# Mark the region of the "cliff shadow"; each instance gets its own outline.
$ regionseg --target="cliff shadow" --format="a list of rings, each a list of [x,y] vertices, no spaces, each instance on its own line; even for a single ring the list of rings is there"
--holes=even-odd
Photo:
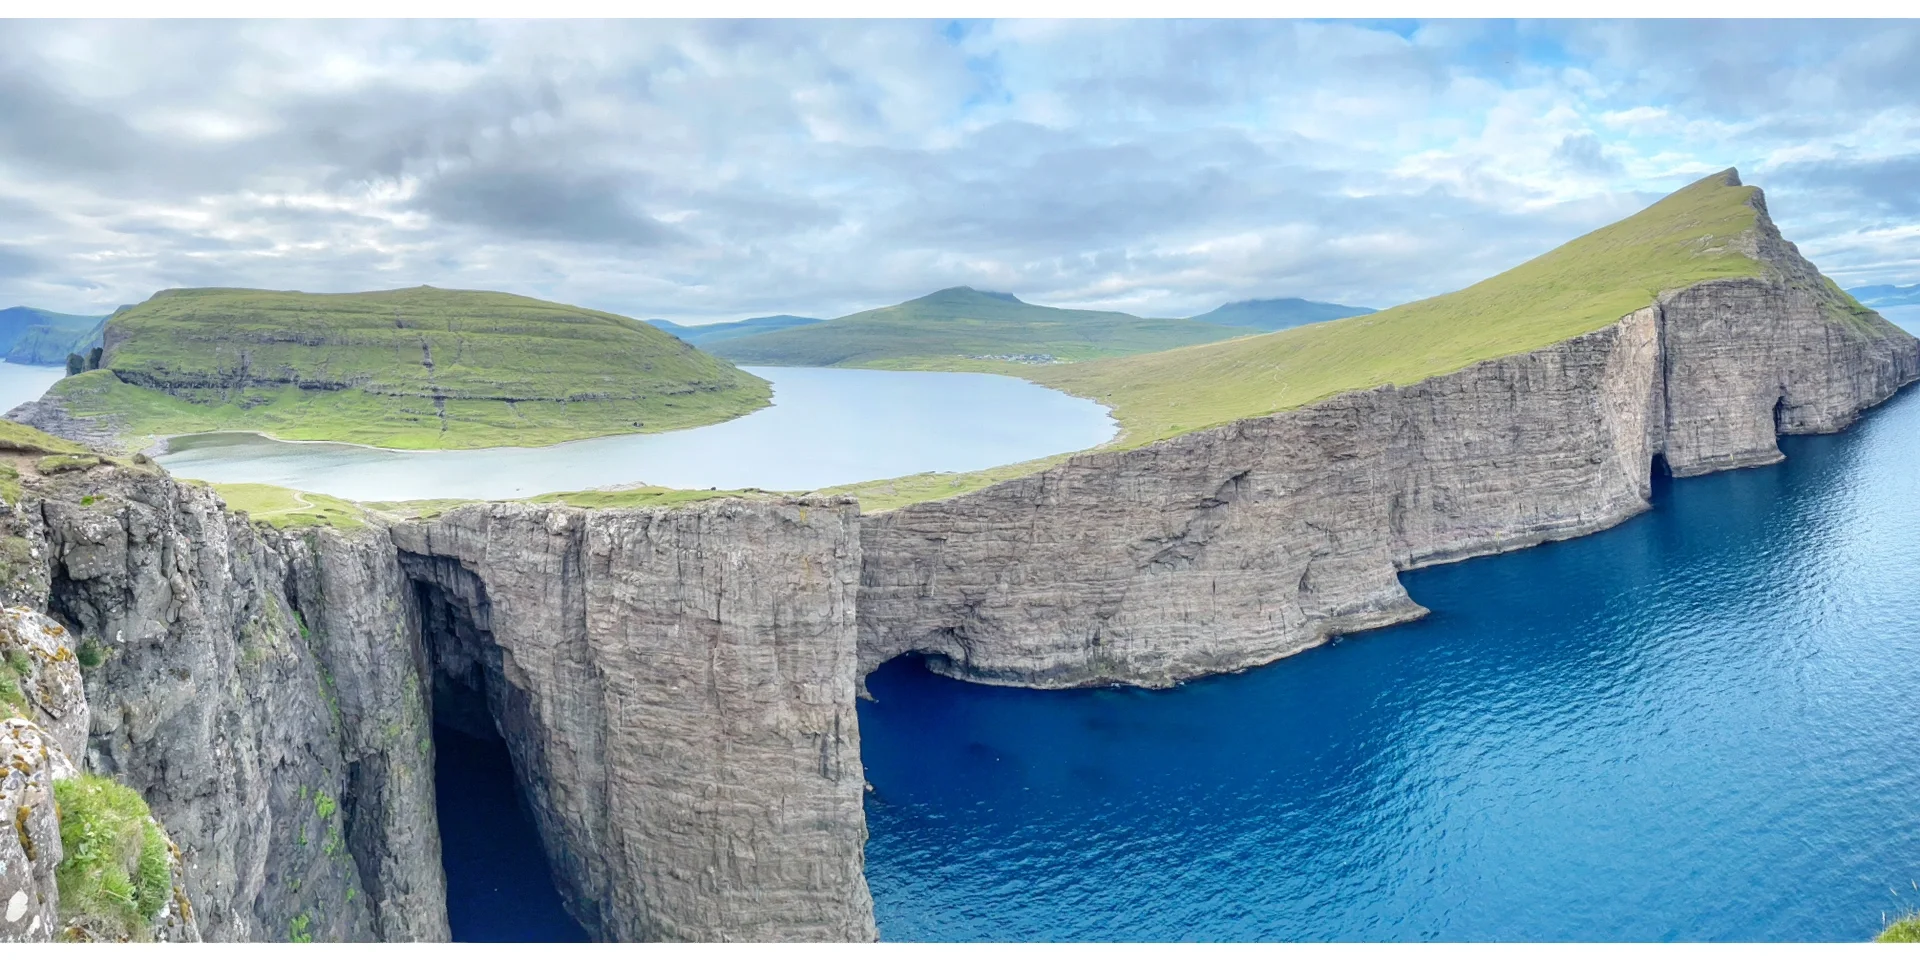
[[[568,912],[553,878],[549,853],[526,789],[532,758],[515,755],[529,748],[513,732],[524,728],[525,694],[506,679],[502,652],[491,633],[491,608],[483,581],[453,559],[401,553],[401,565],[411,583],[431,673],[430,696],[434,730],[436,798],[452,940],[467,942],[582,942],[592,938]]]
[[[1650,504],[1664,499],[1670,492],[1674,478],[1671,468],[1663,452],[1657,452],[1652,455],[1649,471],[1649,489],[1648,500]]]

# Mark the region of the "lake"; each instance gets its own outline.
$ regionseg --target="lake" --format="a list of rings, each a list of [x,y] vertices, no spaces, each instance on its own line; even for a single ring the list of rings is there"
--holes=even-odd
[[[744,367],[774,384],[773,406],[725,423],[667,433],[612,436],[539,448],[405,452],[327,443],[288,443],[244,432],[177,437],[157,460],[177,476],[211,481],[268,483],[359,500],[451,498],[502,499],[631,483],[687,488],[805,490],[932,471],[972,471],[1100,445],[1115,434],[1117,426],[1101,405],[1011,377],[986,374]]]
[[[859,704],[869,795],[868,875],[883,940],[1869,940],[1888,918],[1920,905],[1920,698],[1912,668],[1920,659],[1920,389],[1910,389],[1842,435],[1784,438],[1785,464],[1663,483],[1652,511],[1596,536],[1404,574],[1407,590],[1433,613],[1419,622],[1358,635],[1261,668],[1160,691],[1112,689],[1048,692],[972,685],[936,676],[903,657],[868,678],[876,702]]]

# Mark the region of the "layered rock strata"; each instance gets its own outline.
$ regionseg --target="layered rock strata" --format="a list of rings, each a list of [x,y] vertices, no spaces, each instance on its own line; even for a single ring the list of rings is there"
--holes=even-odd
[[[432,940],[449,936],[433,784],[433,720],[453,718],[505,738],[570,910],[601,939],[873,940],[875,927],[863,873],[863,786],[855,714],[858,509],[852,500],[719,501],[673,510],[600,511],[488,504],[397,527],[270,529],[226,511],[214,492],[141,467],[111,464],[41,478],[23,459],[24,493],[0,515],[5,551],[23,561],[0,582],[9,602],[42,608],[67,625],[21,610],[67,640],[31,680],[49,706],[35,718],[66,739],[77,764],[137,789],[181,847],[184,891],[208,940]],[[51,803],[28,804],[29,832],[56,838]],[[35,772],[14,795],[46,789]]]
[[[1041,687],[1120,683],[1154,686],[1265,663],[1348,633],[1418,617],[1423,611],[1400,586],[1397,571],[1594,532],[1646,510],[1653,471],[1683,476],[1778,461],[1777,434],[1836,431],[1920,374],[1920,344],[1840,293],[1777,234],[1761,206],[1758,228],[1743,240],[1766,269],[1762,278],[1712,281],[1679,290],[1601,330],[1529,353],[1492,360],[1415,384],[1342,394],[1314,405],[1198,431],[1137,449],[1083,454],[1049,470],[952,499],[913,505],[862,520],[861,670],[907,652],[923,653],[932,669],[973,681]]]
[[[972,494],[862,518],[850,500],[715,500],[674,509],[598,510],[519,504],[469,505],[426,520],[276,531],[226,511],[214,492],[126,463],[37,477],[30,458],[0,453],[24,487],[0,508],[0,600],[53,615],[38,630],[34,710],[0,736],[21,757],[0,787],[0,813],[19,821],[13,848],[0,841],[5,903],[24,890],[18,929],[0,925],[0,937],[33,939],[49,930],[44,853],[58,838],[47,809],[55,749],[140,791],[181,848],[184,892],[209,940],[443,939],[448,935],[432,777],[435,721],[504,740],[569,910],[601,939],[872,940],[855,695],[862,673],[904,652],[967,680],[1049,687],[1119,682],[1155,686],[1270,661],[1343,634],[1421,615],[1398,571],[1593,532],[1645,510],[1656,471],[1687,475],[1778,460],[1778,434],[1837,430],[1920,374],[1920,344],[1845,298],[1772,229],[1762,210],[1758,228],[1738,239],[1766,275],[1691,285],[1585,336],[1406,386],[1360,391],[1127,450],[1096,452]]]
[[[446,938],[444,898],[432,805],[429,731],[416,695],[411,724],[384,703],[409,691],[403,682],[372,690],[358,686],[366,660],[412,662],[404,610],[385,601],[379,567],[353,567],[356,556],[385,557],[388,588],[397,584],[397,568],[382,530],[290,537],[263,530],[226,510],[214,492],[147,470],[109,465],[37,481],[11,521],[13,534],[45,557],[49,574],[43,595],[24,598],[72,626],[88,668],[84,687],[92,718],[84,752],[86,768],[138,789],[184,852],[188,890],[205,937],[224,940]],[[355,777],[396,768],[408,771],[415,789],[393,788],[371,805]],[[375,848],[405,850],[399,878],[389,862],[361,863],[356,854]],[[349,584],[290,590],[296,582],[327,583],[324,570],[357,569]],[[376,725],[387,736],[374,743],[368,730]]]
[[[473,506],[392,531],[406,572],[419,586],[439,696],[456,697],[459,688],[481,694],[513,757],[563,894],[575,916],[601,938],[625,940],[872,940],[875,928],[863,872],[863,778],[858,749],[854,623],[859,557],[856,504],[847,501],[719,502],[669,511],[598,511],[505,504]]]

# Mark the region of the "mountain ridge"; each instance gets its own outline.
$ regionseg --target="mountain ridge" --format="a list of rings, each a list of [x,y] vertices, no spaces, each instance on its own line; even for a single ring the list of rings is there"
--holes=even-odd
[[[1246,335],[1244,328],[1179,319],[1144,318],[1120,312],[1058,308],[1027,303],[1012,294],[956,285],[899,303],[796,328],[740,337],[715,346],[715,352],[736,362],[774,365],[884,367],[922,369],[969,369],[999,362],[1054,363],[1146,352]]]

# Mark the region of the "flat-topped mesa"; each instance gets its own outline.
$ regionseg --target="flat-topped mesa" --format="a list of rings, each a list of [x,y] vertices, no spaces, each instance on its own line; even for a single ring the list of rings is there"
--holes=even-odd
[[[1137,448],[1086,453],[1040,472],[946,500],[914,504],[864,519],[860,630],[863,671],[905,652],[925,653],[932,668],[967,680],[1044,687],[1121,683],[1155,686],[1272,661],[1346,633],[1415,618],[1424,612],[1400,587],[1397,571],[1596,531],[1646,509],[1654,469],[1685,475],[1778,461],[1777,434],[1834,431],[1920,375],[1920,343],[1842,293],[1777,233],[1760,194],[1729,171],[1696,183],[1638,215],[1457,294],[1313,327],[1065,370],[1075,387],[1114,403]]]
[[[370,293],[330,294],[230,289],[170,290],[114,315],[106,324],[101,368],[61,380],[42,400],[14,412],[15,419],[78,439],[138,446],[148,436],[223,429],[264,431],[287,439],[340,441],[409,449],[536,445],[610,434],[666,430],[718,422],[767,405],[770,385],[651,326],[617,315],[506,294],[418,288]]]

